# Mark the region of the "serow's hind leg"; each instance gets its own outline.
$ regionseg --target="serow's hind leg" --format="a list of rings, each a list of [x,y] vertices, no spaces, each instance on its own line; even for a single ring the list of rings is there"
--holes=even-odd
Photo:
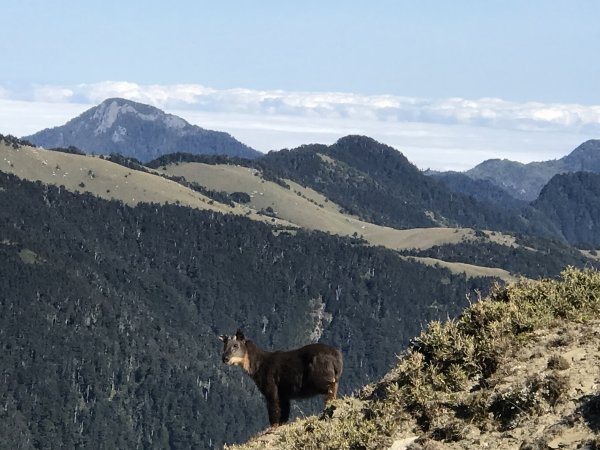
[[[340,381],[333,381],[328,384],[327,392],[325,395],[325,403],[322,418],[329,418],[333,417],[334,412],[336,408],[332,403],[336,398],[339,382]]]
[[[288,422],[290,414],[290,399],[288,398],[284,398],[280,397],[280,424],[284,424],[284,423]]]
[[[336,399],[338,387],[339,385],[339,381],[334,379],[334,381],[329,384],[327,392],[325,399],[325,403],[326,405]]]

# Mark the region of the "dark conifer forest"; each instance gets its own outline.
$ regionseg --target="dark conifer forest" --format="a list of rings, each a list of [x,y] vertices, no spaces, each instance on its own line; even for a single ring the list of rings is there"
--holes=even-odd
[[[481,239],[457,244],[447,244],[435,246],[425,250],[413,250],[403,251],[402,254],[440,259],[445,261],[469,263],[487,267],[495,267],[504,269],[515,275],[519,275],[534,279],[556,277],[568,265],[580,268],[600,267],[600,261],[588,258],[578,250],[561,242],[526,236],[518,236],[512,246],[498,244]]]
[[[492,279],[470,278],[405,260],[392,251],[363,245],[362,241],[319,233],[275,228],[239,217],[169,205],[142,204],[134,208],[86,194],[78,194],[0,174],[0,340],[2,347],[0,382],[0,448],[220,448],[224,442],[242,441],[268,425],[263,399],[241,369],[222,365],[217,334],[234,332],[239,326],[264,349],[289,349],[316,340],[341,347],[346,358],[341,393],[346,394],[383,375],[393,365],[397,354],[428,320],[457,315],[477,292],[489,289]],[[312,413],[321,408],[321,402],[299,403],[293,414]]]

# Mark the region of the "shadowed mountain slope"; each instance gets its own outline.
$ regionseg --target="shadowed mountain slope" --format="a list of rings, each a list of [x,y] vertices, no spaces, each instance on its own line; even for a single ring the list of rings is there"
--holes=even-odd
[[[483,179],[474,179],[460,172],[435,172],[431,171],[426,174],[443,182],[450,190],[468,195],[473,197],[480,201],[503,208],[512,209],[518,209],[528,207],[528,202],[516,199],[507,192],[489,180]]]
[[[573,172],[556,175],[542,190],[537,200],[532,205],[542,212],[557,224],[568,241],[576,245],[594,248],[600,248],[600,174],[588,172]]]

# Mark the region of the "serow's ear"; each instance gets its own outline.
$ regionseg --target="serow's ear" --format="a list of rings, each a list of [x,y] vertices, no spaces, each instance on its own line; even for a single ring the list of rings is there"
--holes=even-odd
[[[243,341],[245,340],[245,336],[244,335],[240,329],[238,329],[235,336],[236,340]]]
[[[220,335],[219,338],[221,341],[226,342],[230,338],[226,335]]]

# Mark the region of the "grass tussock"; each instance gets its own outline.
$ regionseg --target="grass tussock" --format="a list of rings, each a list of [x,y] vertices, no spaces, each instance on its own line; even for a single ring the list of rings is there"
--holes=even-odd
[[[333,405],[340,410],[330,418],[309,418],[282,428],[273,435],[268,445],[253,446],[252,441],[242,448],[337,449],[384,449],[393,436],[405,429],[437,440],[452,441],[460,439],[468,425],[477,425],[482,431],[509,429],[515,426],[524,416],[542,412],[560,402],[568,381],[555,370],[548,374],[539,374],[505,389],[493,388],[491,379],[502,360],[511,357],[512,352],[525,342],[535,338],[536,331],[571,321],[582,322],[600,317],[600,272],[567,268],[558,279],[537,281],[525,280],[505,286],[496,286],[490,295],[469,307],[459,318],[445,322],[432,322],[411,344],[394,369],[379,383],[365,387],[359,399],[338,401]],[[551,368],[560,370],[565,363],[552,359]]]

